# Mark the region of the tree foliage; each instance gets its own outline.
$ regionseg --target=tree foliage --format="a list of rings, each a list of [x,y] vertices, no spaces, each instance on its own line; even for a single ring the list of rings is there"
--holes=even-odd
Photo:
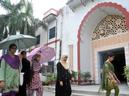
[[[9,35],[16,34],[17,31],[20,31],[21,35],[22,34],[34,35],[37,28],[40,26],[46,27],[44,23],[43,22],[39,20],[34,18],[33,15],[33,10],[31,2],[25,0],[21,0],[16,4],[11,3],[11,1],[9,0],[0,0],[0,4],[7,12],[7,14],[4,14],[0,15],[0,37],[3,37],[1,38],[0,39],[6,38],[9,33]]]

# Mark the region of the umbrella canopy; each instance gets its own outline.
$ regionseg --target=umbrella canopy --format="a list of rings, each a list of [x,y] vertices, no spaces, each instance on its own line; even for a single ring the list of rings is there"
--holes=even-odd
[[[41,54],[41,58],[40,63],[42,64],[49,61],[56,55],[55,52],[54,48],[43,46],[45,47],[40,47],[36,48],[29,53],[28,52],[27,58],[31,61],[33,56],[38,53],[39,54]]]
[[[18,49],[23,49],[28,48],[36,44],[36,40],[37,41],[35,37],[29,36],[30,35],[16,34],[18,35],[13,35],[9,36],[5,39],[0,42],[0,49],[8,49],[9,45],[13,43],[15,43],[17,45]]]

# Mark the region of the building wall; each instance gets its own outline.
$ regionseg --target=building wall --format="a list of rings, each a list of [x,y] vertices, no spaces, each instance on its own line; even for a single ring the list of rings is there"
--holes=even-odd
[[[56,19],[49,24],[48,25],[48,37],[49,35],[49,30],[54,27],[56,27],[55,38],[49,39],[49,36],[48,39],[48,43],[52,42],[54,43],[49,44],[49,46],[54,48],[56,52],[56,55],[54,59],[55,59],[55,63],[57,63],[59,61],[60,47],[60,34],[59,30],[61,29],[57,29],[61,27],[57,27],[60,25],[58,21],[60,21]]]
[[[119,4],[124,4],[124,8],[125,7],[129,9],[127,5],[125,5],[125,2],[129,2],[127,0],[123,1],[119,0],[113,0],[115,1],[109,0],[95,0],[94,2],[90,2],[84,7],[85,6],[81,6],[75,9],[74,12],[67,6],[66,5],[63,9],[63,18],[62,16],[63,21],[62,36],[62,48],[63,52],[61,53],[66,54],[68,54],[69,49],[68,48],[69,45],[72,44],[73,44],[74,55],[73,60],[74,66],[74,70],[78,70],[77,65],[78,56],[77,55],[77,45],[78,37],[77,39],[78,30],[82,20],[83,20],[83,18],[91,9],[92,8],[99,3],[104,2],[115,2]],[[89,58],[92,57],[92,53],[91,55],[87,57],[86,55],[81,55],[81,62],[82,60],[81,67],[81,71],[89,71],[93,69],[89,67],[92,62],[93,61]],[[90,40],[89,42],[90,38],[89,33],[85,33],[85,34],[82,35],[87,35],[86,37],[86,39],[87,37],[86,42],[82,42],[86,44],[84,45],[86,49],[81,49],[81,52],[87,54],[92,51],[91,49]],[[92,25],[87,26],[90,28],[92,28],[92,26],[96,26],[94,24]],[[94,15],[93,17],[93,23],[94,21]],[[99,18],[97,19],[101,19],[103,18]],[[84,69],[88,68],[87,69],[87,70]],[[86,28],[85,30],[87,30]],[[81,46],[83,46],[82,44]]]
[[[55,20],[50,23],[48,23],[48,31],[47,29],[48,35],[48,42],[55,41],[53,40],[57,39],[55,35],[55,38],[49,39],[49,30],[54,27],[56,27],[56,20]]]
[[[36,36],[40,35],[40,46],[41,46],[47,43],[47,31],[41,27],[39,27],[36,32],[35,35]]]
[[[77,48],[77,44],[78,38],[77,39],[78,31],[79,27],[83,18],[88,11],[89,10],[96,4],[96,2],[92,3],[94,2],[90,2],[86,7],[82,6],[79,7],[74,10],[74,12],[67,6],[63,8],[63,12],[64,14],[63,18],[64,22],[63,23],[63,47],[62,45],[64,53],[67,53],[68,55],[68,46],[71,44],[73,44],[73,52],[74,50],[73,63],[74,64],[73,67],[76,72],[78,69],[78,64],[77,60],[78,60]],[[89,57],[84,57],[86,56],[81,55],[81,62],[82,60],[83,64],[81,64],[81,70],[82,72],[86,71],[86,67],[88,72],[90,70],[89,66],[90,68],[90,61]],[[88,41],[84,43],[88,44],[87,45],[86,47],[87,49],[81,49],[82,51],[82,53],[89,54],[88,51],[89,53],[90,47],[89,49],[87,48],[91,46],[89,46],[89,42]],[[88,35],[87,36],[89,39]]]
[[[61,50],[62,48],[62,54],[69,54],[70,48],[69,50],[69,46],[73,45],[73,52],[74,54],[72,59],[73,61],[73,69],[74,71],[78,71],[78,53],[77,49],[78,37],[78,33],[79,27],[86,14],[96,5],[99,3],[106,2],[111,2],[120,4],[124,7],[129,11],[129,4],[128,0],[94,0],[94,2],[88,2],[88,4],[86,4],[86,6],[81,5],[78,7],[74,9],[74,11],[71,10],[68,5],[64,6],[62,10],[58,16],[57,17],[57,39],[58,39],[62,41],[62,45]],[[94,30],[94,29],[97,25],[99,22],[95,22],[96,19],[98,19],[98,21],[102,20],[106,15],[104,13],[101,13],[101,15],[103,14],[103,16],[99,17],[99,16],[100,14],[97,14],[93,15],[89,18],[92,18],[92,24],[90,20],[90,22],[91,24],[88,25],[88,21],[86,21],[82,30],[83,31],[81,34],[82,37],[81,38],[81,58],[80,62],[81,64],[81,71],[83,72],[90,71],[93,75],[95,78],[95,72],[97,72],[96,69],[97,71],[97,66],[95,67],[94,64],[92,63],[94,63],[91,57],[92,57],[96,54],[94,54],[92,49],[91,34]],[[124,42],[124,48],[126,49],[126,56],[128,56],[129,52],[127,50],[129,48],[127,42],[128,41],[127,37],[126,40],[126,45]],[[51,23],[50,23],[48,28],[50,28],[55,25],[56,25],[56,21],[55,21]],[[60,48],[58,47],[60,46],[58,43],[57,52],[57,53],[59,57],[59,52]],[[126,57],[126,60],[129,61],[129,57]],[[53,46],[54,48],[55,44],[54,44],[50,46]],[[121,41],[121,40],[120,38],[120,43],[124,41]],[[96,59],[97,59],[97,57],[93,58]],[[85,26],[86,24],[89,26]],[[119,41],[115,41],[115,42],[119,42]],[[53,38],[52,42],[54,40]],[[125,35],[128,36],[127,34]],[[97,15],[98,17],[96,17]],[[124,39],[125,41],[125,38]],[[95,48],[95,45],[94,46]]]

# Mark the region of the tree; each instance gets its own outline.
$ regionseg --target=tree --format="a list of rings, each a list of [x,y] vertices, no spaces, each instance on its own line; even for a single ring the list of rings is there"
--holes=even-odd
[[[0,0],[0,4],[7,12],[8,13],[4,15],[0,15],[0,36],[8,37],[7,36],[8,34],[13,35],[11,34],[16,34],[17,31],[20,31],[20,33],[25,34],[34,35],[35,31],[33,27],[34,25],[35,27],[34,22],[33,11],[31,2],[23,0],[21,0],[16,4],[12,4],[10,0]]]
[[[40,20],[36,18],[35,20],[34,18],[34,26],[36,30],[38,28],[41,27],[46,30],[47,30],[47,24],[43,21]]]

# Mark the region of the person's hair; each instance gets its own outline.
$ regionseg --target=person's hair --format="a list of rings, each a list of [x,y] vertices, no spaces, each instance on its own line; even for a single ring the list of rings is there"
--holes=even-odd
[[[66,55],[62,55],[62,58],[68,58],[68,56]]]
[[[37,61],[37,58],[42,56],[39,54],[35,54],[32,59]]]
[[[21,55],[27,54],[26,53],[26,51],[21,51]]]
[[[10,44],[9,46],[9,50],[14,47],[18,48],[17,47],[16,44],[12,43],[14,44]]]
[[[112,52],[108,52],[107,55],[107,57],[114,57],[115,56]]]

